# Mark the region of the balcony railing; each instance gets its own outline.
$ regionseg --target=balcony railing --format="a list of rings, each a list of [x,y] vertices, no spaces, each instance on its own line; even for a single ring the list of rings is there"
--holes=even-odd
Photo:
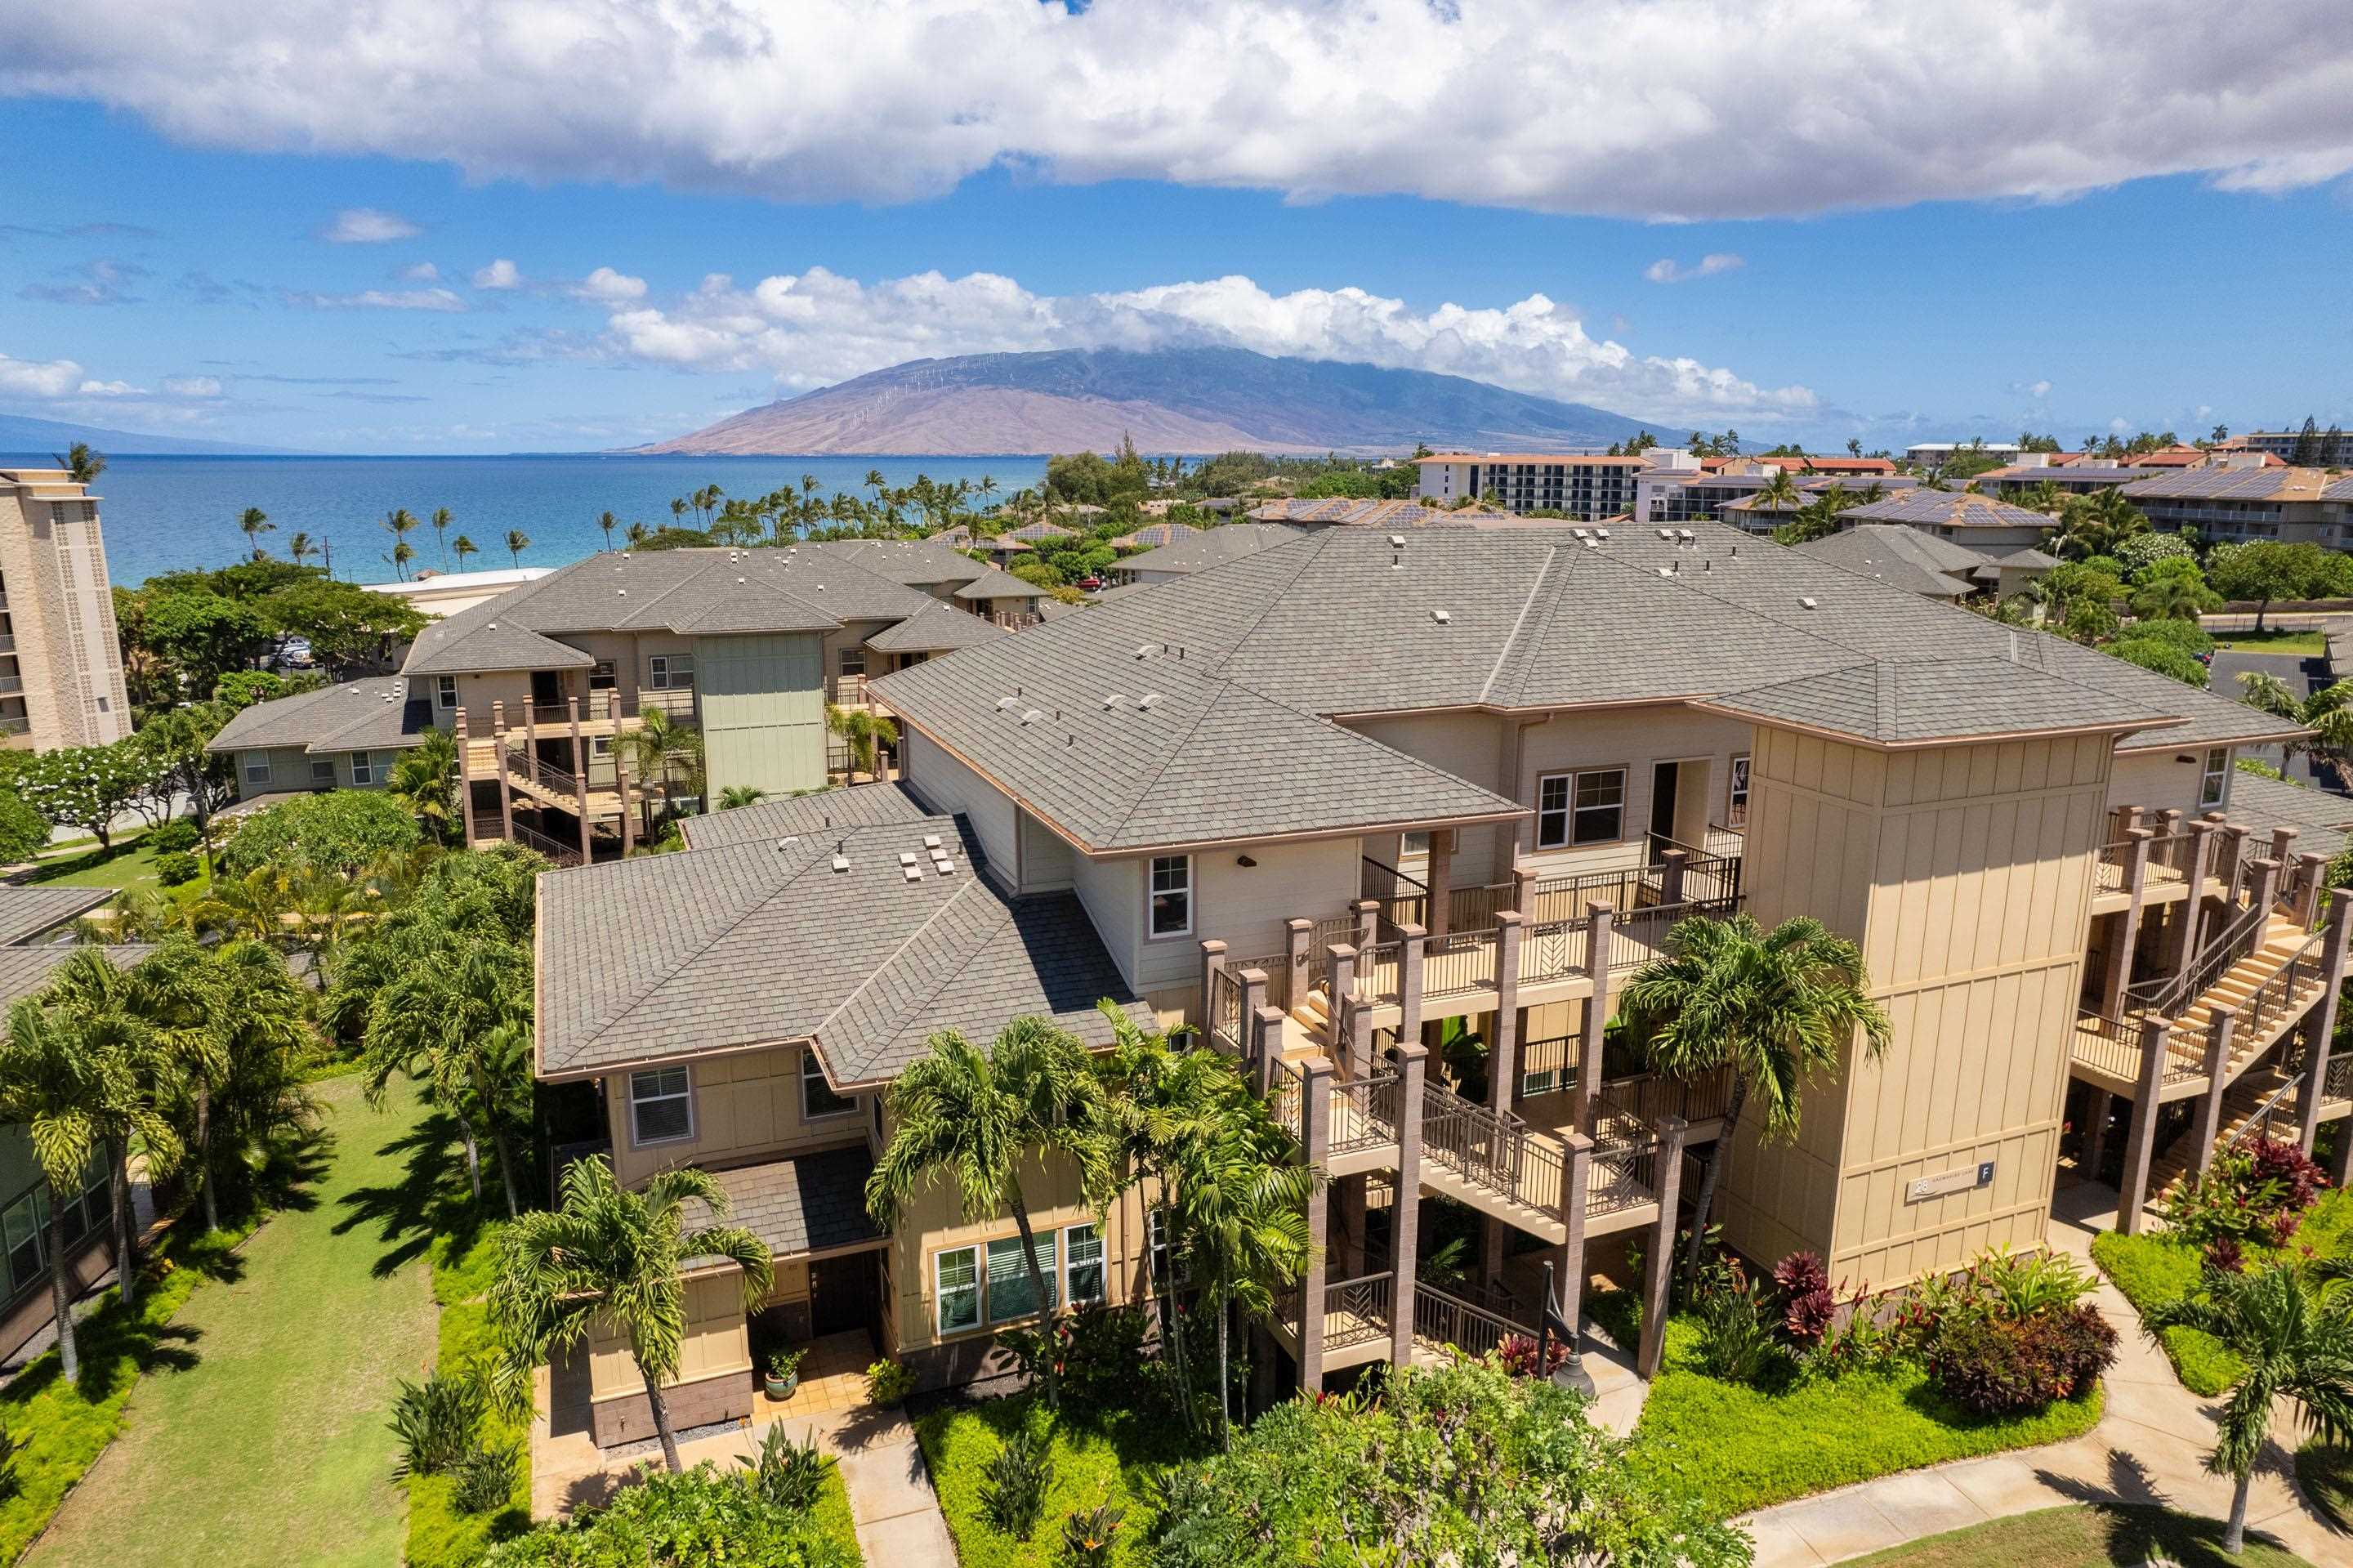
[[[1538,1133],[1519,1118],[1479,1105],[1440,1085],[1424,1085],[1423,1154],[1464,1180],[1508,1200],[1560,1217],[1563,1212],[1566,1150],[1556,1141]]]
[[[1303,1144],[1305,1139],[1303,1074],[1296,1065],[1278,1057],[1271,1064],[1271,1075],[1269,1100],[1273,1118]]]
[[[1331,1085],[1329,1151],[1335,1155],[1397,1143],[1401,1083],[1392,1075]]]
[[[1396,1283],[1394,1272],[1384,1272],[1325,1285],[1322,1326],[1323,1343],[1326,1351],[1389,1339],[1392,1332]]]
[[[1526,927],[1519,953],[1522,983],[1548,981],[1587,973],[1592,930],[1587,918],[1543,921]]]
[[[578,866],[584,858],[576,843],[568,845],[516,821],[512,825],[513,842],[540,853],[559,867]]]
[[[1292,1004],[1290,995],[1291,962],[1287,952],[1274,955],[1228,959],[1225,966],[1227,971],[1238,978],[1244,970],[1255,969],[1266,975],[1266,1004],[1288,1012]]]
[[[2318,990],[2324,980],[2323,950],[2327,938],[2315,935],[2277,972],[2264,980],[2240,1006],[2236,1026],[2253,1038],[2275,1023],[2301,1013],[2310,1004],[2308,992]]]
[[[1450,933],[1444,937],[1425,939],[1421,991],[1426,998],[1442,998],[1495,988],[1500,959],[1500,928],[1492,927],[1482,930]]]
[[[1494,1352],[1508,1337],[1535,1338],[1535,1330],[1461,1298],[1440,1289],[1426,1282],[1416,1283],[1413,1304],[1414,1338],[1435,1346],[1451,1346],[1474,1359]]]
[[[1243,1030],[1242,1010],[1243,990],[1236,969],[1230,967],[1217,972],[1211,987],[1211,1012],[1209,1032],[1212,1043],[1229,1054],[1239,1056],[1242,1054]]]
[[[580,788],[578,777],[568,770],[546,761],[524,748],[510,747],[504,752],[504,762],[509,772],[556,794],[577,797]]]
[[[2132,846],[2130,840],[2105,844],[2098,853],[2095,862],[2095,887],[2102,892],[2128,892],[2128,865]]]
[[[2145,1059],[2142,1020],[2123,1021],[2089,1012],[2079,1013],[2073,1042],[2073,1059],[2096,1070],[2130,1082],[2139,1082]],[[2168,1059],[2159,1082],[2175,1084],[2200,1077],[2204,1072],[2202,1043],[2186,1041],[2177,1033],[2167,1035]]]

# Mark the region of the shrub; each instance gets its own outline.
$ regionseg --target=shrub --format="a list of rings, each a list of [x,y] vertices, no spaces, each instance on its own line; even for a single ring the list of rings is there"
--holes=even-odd
[[[231,876],[242,876],[261,866],[354,874],[385,854],[406,854],[420,842],[420,831],[409,808],[400,800],[379,791],[342,789],[282,801],[246,819],[230,839],[222,857],[223,867]]]
[[[789,1515],[766,1504],[751,1487],[704,1464],[674,1477],[649,1466],[638,1483],[623,1488],[605,1509],[586,1510],[493,1547],[483,1561],[491,1568],[641,1568],[691,1564],[758,1564],[765,1568],[849,1568],[858,1561],[854,1548],[830,1536],[813,1517]]]
[[[197,857],[186,852],[166,851],[155,856],[155,868],[159,881],[165,886],[179,886],[195,879],[201,869]]]
[[[2004,1247],[1981,1255],[1968,1271],[1976,1295],[1989,1297],[2007,1315],[2021,1319],[2075,1305],[2094,1289],[2097,1282],[2069,1257],[2054,1252],[2015,1253]]]
[[[517,1442],[478,1446],[457,1462],[452,1470],[455,1480],[453,1499],[459,1510],[470,1514],[488,1513],[505,1506],[513,1492],[522,1457],[522,1446]]]
[[[15,864],[32,860],[49,842],[52,825],[47,818],[13,790],[0,789],[0,863]]]
[[[1059,1328],[1063,1345],[1062,1367],[1063,1393],[1085,1404],[1102,1405],[1135,1398],[1139,1369],[1145,1362],[1145,1346],[1149,1326],[1145,1312],[1138,1307],[1096,1308],[1060,1319]]]
[[[865,1373],[869,1398],[872,1403],[887,1408],[902,1403],[913,1391],[916,1379],[913,1372],[901,1362],[884,1360],[871,1363]]]
[[[2323,1170],[2295,1142],[2261,1138],[2248,1150],[2250,1174],[2253,1191],[2268,1192],[2273,1184],[2277,1184],[2277,1208],[2282,1212],[2297,1214],[2310,1208],[2318,1199],[2320,1189],[2327,1184]]]
[[[2006,1416],[2035,1410],[2070,1395],[2097,1378],[2115,1359],[2116,1331],[2089,1306],[2068,1306],[2024,1318],[1965,1312],[1949,1313],[1932,1333],[1926,1361],[1937,1387],[1964,1408],[1979,1416]]]
[[[1819,1255],[1809,1250],[1789,1254],[1774,1267],[1771,1277],[1787,1297],[1795,1298],[1828,1289],[1830,1283],[1825,1264]]]
[[[1497,1349],[1496,1356],[1503,1368],[1513,1376],[1520,1378],[1550,1377],[1567,1364],[1569,1353],[1568,1344],[1559,1337],[1548,1338],[1544,1342],[1543,1366],[1538,1366],[1539,1341],[1535,1338],[1515,1334],[1504,1337]]]
[[[195,821],[183,817],[176,817],[166,821],[147,835],[147,843],[160,853],[186,853],[195,851],[202,840]]]
[[[1822,1258],[1809,1250],[1789,1255],[1775,1266],[1772,1277],[1782,1296],[1782,1330],[1799,1348],[1817,1345],[1835,1322],[1837,1305]]]
[[[2253,1188],[2252,1158],[2242,1151],[2230,1150],[2216,1156],[2203,1174],[2177,1187],[2166,1201],[2165,1216],[2170,1235],[2192,1248],[2204,1250],[2219,1238],[2228,1238],[2242,1246],[2265,1241],[2269,1233],[2268,1215],[2278,1207],[2279,1192]]]
[[[487,1405],[487,1388],[480,1378],[466,1372],[436,1372],[420,1384],[403,1377],[389,1424],[402,1450],[396,1475],[429,1475],[454,1468],[474,1450],[476,1431]]]
[[[1066,1516],[1062,1534],[1064,1561],[1073,1568],[1105,1568],[1112,1563],[1113,1543],[1125,1518],[1125,1510],[1106,1503]]]
[[[982,1512],[991,1525],[1002,1533],[1018,1540],[1028,1540],[1041,1515],[1052,1477],[1050,1441],[1044,1434],[1026,1427],[1007,1438],[999,1454],[987,1466],[981,1493]]]
[[[813,1436],[805,1444],[795,1443],[783,1422],[770,1425],[754,1457],[738,1456],[738,1462],[751,1470],[750,1483],[762,1500],[771,1507],[796,1516],[814,1510],[832,1460],[818,1452]]]
[[[1752,1383],[1763,1371],[1776,1351],[1764,1302],[1756,1286],[1740,1275],[1736,1265],[1729,1279],[1716,1283],[1698,1297],[1694,1309],[1702,1330],[1700,1358],[1704,1369],[1712,1376],[1736,1383]]]

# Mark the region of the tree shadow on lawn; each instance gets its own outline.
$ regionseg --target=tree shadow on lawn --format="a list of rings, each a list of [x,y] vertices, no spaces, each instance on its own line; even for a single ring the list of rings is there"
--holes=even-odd
[[[400,1177],[389,1184],[359,1187],[340,1200],[346,1212],[332,1228],[339,1235],[373,1223],[387,1249],[371,1267],[379,1279],[432,1251],[437,1238],[445,1238],[446,1256],[452,1261],[466,1256],[490,1222],[494,1173],[486,1180],[483,1204],[475,1204],[464,1175],[458,1124],[447,1113],[433,1110],[401,1136],[377,1148],[378,1155],[402,1158]]]
[[[2080,1504],[2098,1516],[2109,1563],[2134,1568],[2155,1562],[2182,1568],[2220,1568],[2243,1561],[2223,1551],[2224,1521],[2183,1510],[2146,1467],[2131,1455],[2111,1451],[2105,1484],[2038,1468],[2036,1478],[2053,1492]],[[2250,1526],[2247,1541],[2284,1549],[2276,1538]],[[2262,1467],[2278,1468],[2268,1454]]]

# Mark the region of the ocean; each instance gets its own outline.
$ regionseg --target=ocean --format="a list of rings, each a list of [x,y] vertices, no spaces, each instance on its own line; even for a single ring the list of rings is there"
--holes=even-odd
[[[820,496],[845,490],[863,495],[866,473],[879,469],[890,485],[902,488],[922,473],[941,483],[993,477],[1002,496],[1043,482],[1044,458],[658,457],[553,455],[418,458],[128,456],[111,458],[97,484],[111,575],[116,583],[132,587],[162,571],[231,565],[248,552],[237,521],[247,508],[258,505],[276,526],[260,542],[277,556],[298,530],[331,546],[335,576],[358,582],[390,581],[392,536],[380,524],[389,510],[406,506],[423,524],[407,536],[418,554],[410,569],[450,567],[428,522],[437,507],[452,512],[449,538],[464,533],[480,550],[466,563],[472,569],[509,567],[506,534],[520,529],[530,540],[520,564],[558,567],[604,546],[596,519],[604,511],[655,527],[671,522],[669,502],[715,482],[730,497],[761,495],[815,475]],[[50,462],[43,454],[19,454],[18,461]]]

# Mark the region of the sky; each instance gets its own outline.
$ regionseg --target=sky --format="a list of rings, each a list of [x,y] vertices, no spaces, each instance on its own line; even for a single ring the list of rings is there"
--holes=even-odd
[[[1204,343],[1456,373],[1658,423],[1815,444],[2172,429],[2353,422],[2353,8],[2337,0],[90,0],[0,11],[0,412],[316,452],[597,450],[679,434],[747,407],[925,355]]]

